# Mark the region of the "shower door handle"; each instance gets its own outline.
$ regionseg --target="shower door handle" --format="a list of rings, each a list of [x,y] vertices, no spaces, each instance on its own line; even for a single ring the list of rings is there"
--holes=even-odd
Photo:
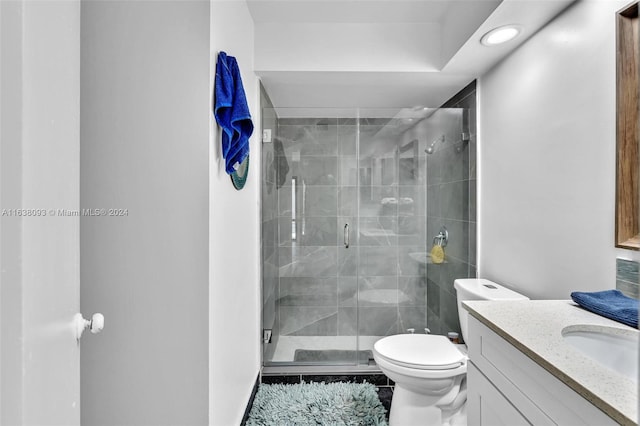
[[[349,248],[350,242],[349,232],[349,228],[348,224],[345,224],[344,227],[344,242],[345,248]]]

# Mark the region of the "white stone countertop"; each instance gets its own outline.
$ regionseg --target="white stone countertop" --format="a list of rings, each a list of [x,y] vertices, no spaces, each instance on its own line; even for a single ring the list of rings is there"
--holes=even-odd
[[[638,384],[589,358],[564,341],[561,332],[563,328],[573,325],[588,325],[592,328],[602,326],[620,329],[620,334],[638,333],[638,330],[586,311],[570,300],[524,300],[520,301],[467,301],[462,303],[469,313],[590,402],[619,423],[632,425],[638,423]]]

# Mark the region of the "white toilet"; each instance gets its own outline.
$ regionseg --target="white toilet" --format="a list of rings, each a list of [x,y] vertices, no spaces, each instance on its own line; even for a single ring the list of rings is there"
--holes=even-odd
[[[422,334],[400,334],[382,338],[374,344],[373,353],[375,361],[383,373],[396,383],[390,413],[390,426],[437,425],[466,426],[466,414],[465,410],[467,358],[464,345],[455,345],[445,336]],[[459,317],[463,339],[467,339],[467,329],[468,313],[461,305],[462,300],[527,300],[525,296],[485,279],[458,279],[453,283],[456,290]]]

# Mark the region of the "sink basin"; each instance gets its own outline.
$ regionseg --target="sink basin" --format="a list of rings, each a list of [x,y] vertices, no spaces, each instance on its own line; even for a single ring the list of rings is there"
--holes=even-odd
[[[603,366],[638,383],[638,356],[639,332],[634,330],[592,325],[573,325],[563,328],[562,333],[564,341],[584,355],[594,360]]]

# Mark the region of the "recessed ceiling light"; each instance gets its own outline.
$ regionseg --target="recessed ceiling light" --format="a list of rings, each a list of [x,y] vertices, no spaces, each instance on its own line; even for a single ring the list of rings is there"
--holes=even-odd
[[[521,31],[521,27],[517,25],[508,25],[496,28],[486,33],[480,40],[483,45],[488,46],[493,46],[501,44],[509,41],[513,39],[518,36]]]

